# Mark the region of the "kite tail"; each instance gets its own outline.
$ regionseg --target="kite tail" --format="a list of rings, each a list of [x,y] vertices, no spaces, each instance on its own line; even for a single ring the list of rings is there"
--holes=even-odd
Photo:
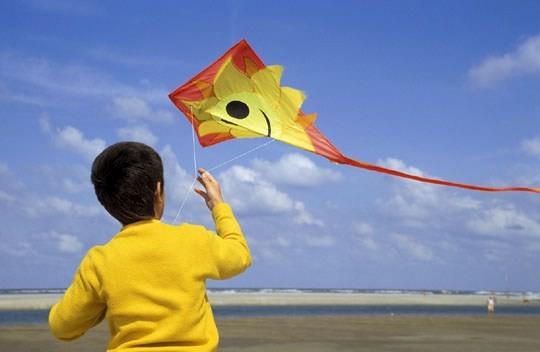
[[[489,192],[525,192],[540,193],[540,188],[522,187],[490,187],[473,185],[448,181],[420,176],[399,171],[359,161],[344,156],[341,158],[336,158],[332,160],[338,163],[366,169],[395,176],[413,180],[420,182],[435,184],[466,189],[471,190]]]

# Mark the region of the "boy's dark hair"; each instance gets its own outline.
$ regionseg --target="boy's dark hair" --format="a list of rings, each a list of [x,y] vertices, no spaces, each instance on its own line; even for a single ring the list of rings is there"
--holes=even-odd
[[[156,151],[143,143],[133,142],[121,142],[109,146],[98,155],[92,164],[91,178],[98,200],[110,214],[124,225],[142,220],[151,219],[155,217],[154,204],[154,198],[157,182],[161,182],[161,191],[164,187],[162,160]]]

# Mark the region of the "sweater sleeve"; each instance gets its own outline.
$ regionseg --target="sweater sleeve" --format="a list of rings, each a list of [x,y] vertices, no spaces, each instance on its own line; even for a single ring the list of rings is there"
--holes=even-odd
[[[72,283],[65,293],[62,299],[52,307],[49,313],[49,327],[53,335],[61,340],[72,340],[77,338],[84,334],[87,330],[96,325],[104,318],[106,311],[106,305],[99,297],[98,293],[99,285],[98,278],[91,258],[90,251],[83,259],[75,275]]]
[[[220,203],[213,208],[212,213],[218,236],[208,230],[206,233],[211,258],[208,278],[215,279],[226,279],[237,275],[247,269],[251,264],[251,257],[248,245],[244,237],[239,224],[235,218],[230,206],[224,203]]]

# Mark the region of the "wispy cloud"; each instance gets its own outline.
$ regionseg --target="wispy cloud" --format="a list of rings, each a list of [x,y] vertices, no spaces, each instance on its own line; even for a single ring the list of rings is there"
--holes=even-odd
[[[371,224],[364,222],[355,222],[353,225],[353,231],[354,239],[359,242],[362,247],[371,251],[376,251],[380,248],[380,244],[374,239],[375,230]]]
[[[90,160],[92,160],[105,148],[106,144],[104,140],[99,138],[87,139],[81,131],[74,127],[70,126],[62,128],[53,128],[47,118],[40,118],[40,125],[43,132],[50,136],[56,146],[79,154]]]
[[[410,224],[417,224],[420,226],[425,226],[427,221],[441,221],[441,214],[446,216],[452,213],[475,210],[480,208],[481,203],[468,195],[461,195],[443,187],[406,180],[396,179],[395,181],[398,186],[395,189],[394,195],[390,199],[383,202],[383,206],[394,214],[400,217]],[[416,167],[405,164],[402,160],[392,158],[378,161],[379,165],[420,176],[428,176],[423,171]],[[434,214],[440,214],[435,218]]]
[[[80,1],[58,0],[27,0],[26,2],[33,8],[41,11],[59,14],[74,15],[97,15],[103,13],[103,9],[99,6],[99,4],[93,1]]]
[[[112,103],[110,109],[114,116],[133,122],[136,121],[172,122],[174,121],[174,115],[169,111],[162,109],[158,109],[152,108],[143,98],[132,96],[122,96],[120,97],[116,97],[112,99]]]
[[[535,137],[537,138],[528,139],[524,140],[521,145],[522,150],[526,153],[533,156],[540,157],[540,137]]]
[[[306,237],[306,243],[309,247],[313,247],[324,248],[333,246],[335,243],[335,238],[331,236],[327,235],[316,235],[314,236],[310,236]]]
[[[529,38],[520,44],[514,51],[501,55],[488,57],[483,62],[469,70],[469,79],[474,86],[482,88],[492,87],[499,82],[517,76],[529,74],[540,74],[540,34]]]
[[[0,56],[0,76],[4,81],[0,91],[0,96],[4,99],[35,105],[49,106],[54,105],[63,106],[71,102],[67,97],[83,97],[87,99],[99,99],[111,102],[115,105],[114,99],[129,97],[137,99],[145,104],[142,108],[147,108],[147,113],[158,113],[160,119],[169,118],[163,109],[151,108],[150,103],[165,106],[167,93],[166,89],[127,84],[104,71],[87,65],[55,62],[51,60],[38,57],[24,56],[3,52]]]
[[[405,235],[401,234],[393,234],[392,238],[397,246],[400,250],[413,258],[417,260],[424,261],[433,261],[435,258],[433,251],[427,246]]]
[[[41,236],[36,236],[44,240],[54,241],[54,245],[58,251],[66,253],[79,253],[83,249],[83,245],[81,241],[75,236],[70,234],[60,233],[54,231],[50,231],[50,232],[39,235]]]
[[[61,214],[69,216],[84,217],[94,217],[103,214],[102,209],[96,205],[82,205],[61,197],[55,196],[48,196],[42,198],[30,200],[30,199],[24,201],[23,205],[23,209],[29,216],[33,217],[56,214]]]
[[[118,136],[122,139],[128,141],[135,141],[144,143],[153,146],[156,144],[159,138],[154,134],[152,132],[148,127],[143,125],[135,126],[124,127],[118,130]]]
[[[124,52],[120,52],[112,48],[96,48],[88,50],[88,55],[94,59],[122,66],[147,66],[149,65],[162,67],[167,66],[179,67],[184,64],[181,60],[173,59],[168,59],[164,57],[136,54],[132,54]]]
[[[540,238],[540,221],[535,219],[511,205],[499,206],[486,209],[474,215],[467,223],[468,228],[474,232],[486,236],[495,237],[506,236],[509,234],[530,237]]]
[[[9,172],[9,168],[7,164],[2,162],[0,162],[0,175],[7,175]]]
[[[42,195],[28,192],[20,194],[16,194],[5,190],[0,190],[0,204],[4,204],[10,207],[10,209],[15,209],[28,217],[35,218],[44,216],[59,215],[81,218],[86,218],[98,216],[104,214],[102,208],[96,205],[86,205],[67,199],[60,195]]]
[[[16,202],[17,198],[15,196],[8,193],[2,190],[0,190],[0,204],[2,203],[10,205]]]
[[[160,152],[163,161],[165,182],[166,208],[166,216],[171,222],[178,212],[179,215],[178,222],[186,217],[179,211],[185,212],[189,207],[189,210],[194,209],[201,214],[205,214],[202,207],[203,202],[198,200],[191,189],[193,178],[193,174],[188,173],[180,164],[176,155],[170,145],[166,145]],[[181,208],[184,205],[188,205],[185,210]]]
[[[320,185],[326,182],[334,182],[341,179],[341,174],[334,170],[317,166],[310,158],[298,153],[284,154],[280,159],[274,162],[260,159],[255,159],[252,164],[254,169],[265,176],[271,182],[278,184],[306,187],[311,187]]]

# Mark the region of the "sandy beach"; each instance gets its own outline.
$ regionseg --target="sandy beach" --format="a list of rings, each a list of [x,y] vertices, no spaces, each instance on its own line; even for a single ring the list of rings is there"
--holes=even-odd
[[[487,303],[488,294],[484,295],[423,294],[419,293],[380,294],[368,293],[289,293],[285,292],[275,293],[235,293],[211,292],[207,295],[212,304],[218,306],[241,305],[360,305],[476,305],[483,306]],[[62,294],[5,294],[0,296],[0,310],[33,309],[47,309],[61,298]],[[540,298],[514,295],[506,296],[497,296],[497,305],[522,305],[526,299],[527,304],[540,304]]]
[[[446,352],[505,351],[536,352],[540,349],[540,317],[434,317],[411,316],[403,317],[377,317],[363,316],[351,317],[333,316],[315,317],[302,317],[229,318],[217,320],[221,338],[220,351],[227,352],[237,351],[246,352],[294,351],[298,352],[349,351],[428,351]],[[23,352],[104,351],[107,343],[108,333],[106,324],[101,324],[76,341],[70,342],[55,341],[50,334],[46,325],[37,325],[0,327],[0,345],[2,351]]]
[[[466,316],[435,316],[425,315],[389,316],[352,315],[342,316],[316,316],[216,317],[221,336],[220,351],[262,352],[271,351],[433,351],[441,352],[452,351],[540,351],[540,315],[522,316],[496,315],[490,317],[486,315]],[[333,305],[337,306],[372,305],[413,305],[478,306],[485,307],[487,295],[457,295],[408,293],[394,294],[342,293],[228,293],[221,292],[208,294],[214,306],[263,306]],[[0,325],[0,351],[25,352],[42,351],[105,351],[108,335],[107,325],[102,323],[77,341],[67,343],[55,340],[49,332],[46,324],[22,325]],[[0,310],[35,309],[46,309],[60,298],[60,294],[32,294],[10,295],[0,295]],[[540,305],[538,297],[497,296],[499,306]]]

